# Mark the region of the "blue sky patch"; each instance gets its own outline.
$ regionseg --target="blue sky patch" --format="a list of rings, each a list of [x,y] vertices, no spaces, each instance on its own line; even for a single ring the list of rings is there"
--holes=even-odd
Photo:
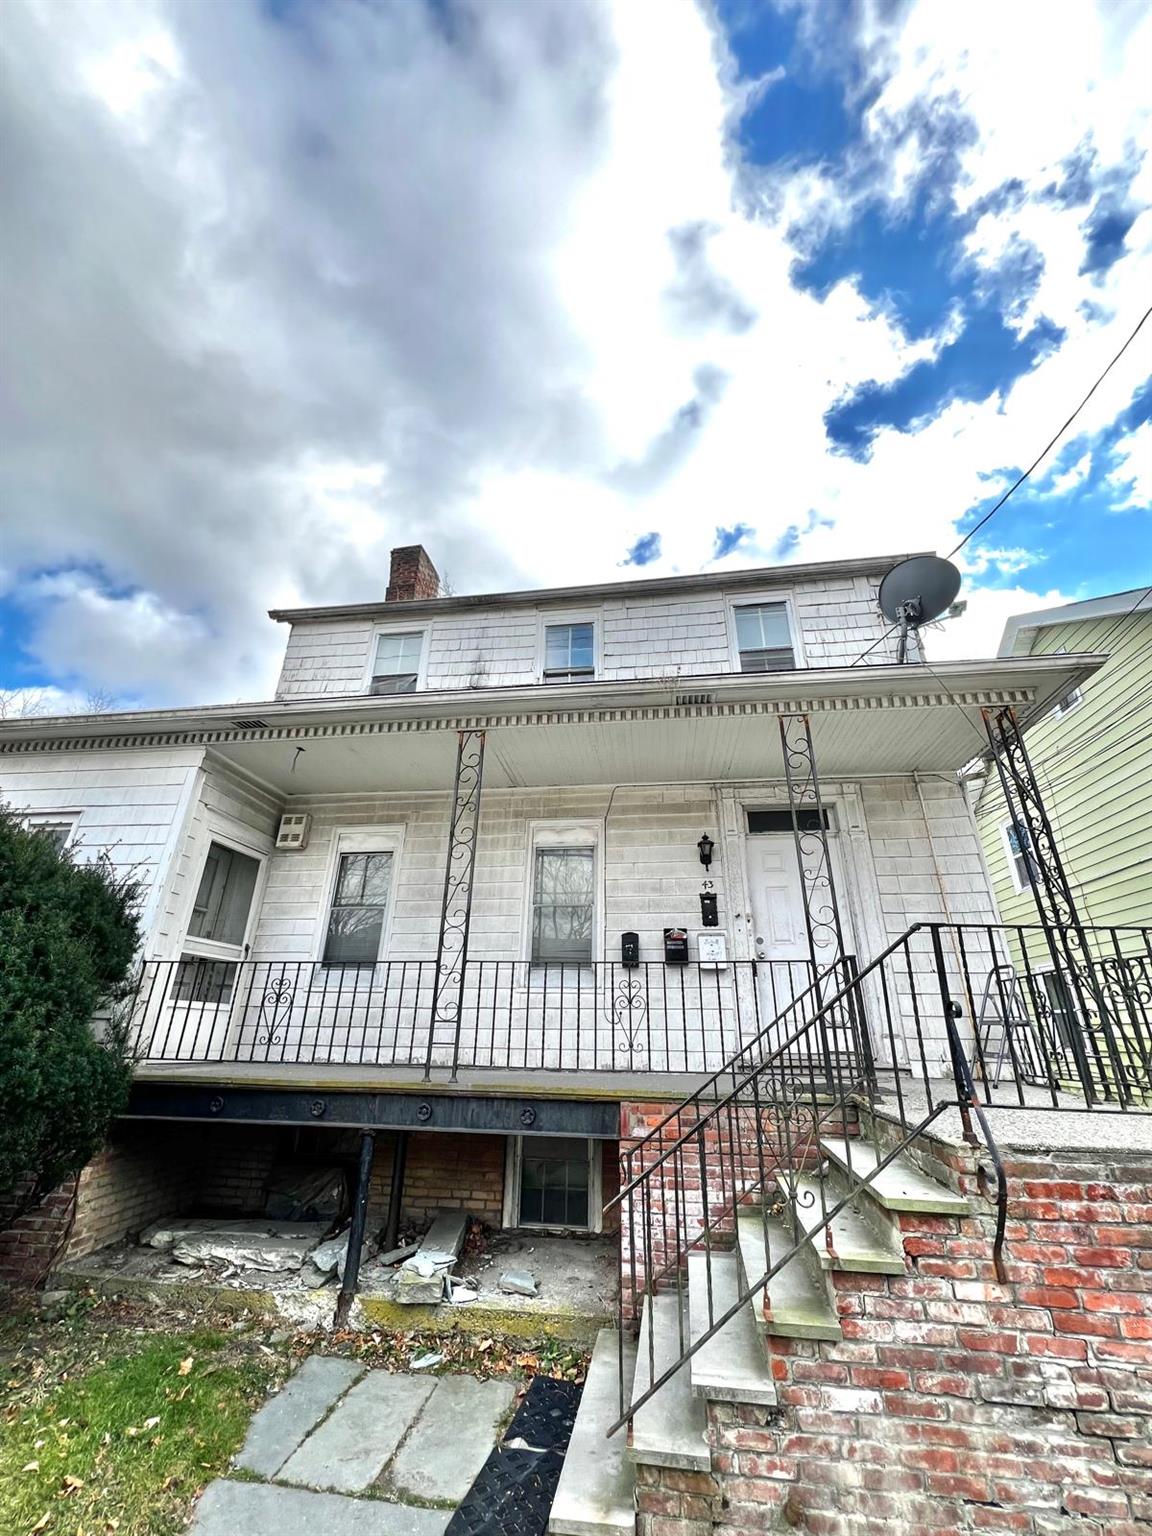
[[[661,556],[661,537],[659,531],[651,531],[640,536],[630,548],[621,564],[625,566],[633,565],[641,567],[658,560]]]
[[[729,528],[716,526],[712,559],[718,560],[733,552],[742,543],[751,537],[756,530],[741,521]]]

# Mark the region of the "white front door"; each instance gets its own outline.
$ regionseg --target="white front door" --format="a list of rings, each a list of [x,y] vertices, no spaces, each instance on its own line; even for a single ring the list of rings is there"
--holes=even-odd
[[[757,971],[761,1027],[769,1023],[809,988],[814,980],[804,910],[804,898],[794,839],[791,833],[750,834],[746,839],[753,926],[754,956],[759,963]],[[818,959],[822,969],[835,959],[834,931],[818,921],[814,923]],[[801,1003],[787,1022],[785,1033],[793,1031],[811,1011]],[[840,920],[846,949],[850,948],[841,901]],[[822,893],[816,917],[829,915]]]

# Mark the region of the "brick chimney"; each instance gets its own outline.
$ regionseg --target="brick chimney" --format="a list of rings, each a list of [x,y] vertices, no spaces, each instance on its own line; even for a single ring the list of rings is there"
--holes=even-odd
[[[390,579],[385,599],[389,603],[437,598],[440,590],[440,577],[422,545],[393,548],[391,555]]]

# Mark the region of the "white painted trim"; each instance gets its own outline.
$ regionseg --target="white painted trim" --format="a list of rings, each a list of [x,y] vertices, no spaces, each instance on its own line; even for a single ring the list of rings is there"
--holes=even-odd
[[[537,616],[536,657],[535,677],[539,685],[562,689],[566,684],[550,682],[544,677],[546,629],[550,627],[586,623],[591,624],[593,632],[593,678],[588,681],[595,681],[600,678],[602,658],[602,643],[601,634],[603,613],[601,609],[583,609],[554,611],[541,610]]]
[[[587,1231],[598,1235],[603,1229],[602,1165],[603,1161],[602,1142],[593,1138],[587,1138],[589,1162],[589,1223],[583,1228],[564,1227],[541,1223],[524,1223],[519,1220],[522,1166],[523,1135],[507,1136],[506,1147],[502,1225],[504,1229],[551,1232],[572,1231]]]
[[[807,663],[793,592],[767,589],[761,592],[744,592],[726,598],[725,608],[731,666],[733,672],[747,677],[756,676],[789,675],[785,673],[781,674],[742,673],[735,614],[738,608],[765,605],[784,605],[796,670],[805,667]]]
[[[387,852],[392,854],[392,875],[386,912],[376,962],[384,961],[390,950],[398,884],[403,855],[405,824],[396,823],[367,827],[362,825],[331,828],[328,853],[321,888],[323,895],[317,911],[312,946],[312,959],[317,963],[322,963],[329,917],[335,892],[340,855],[344,853],[367,852]],[[281,856],[288,858],[296,857],[297,853],[288,853]],[[331,966],[333,972],[341,967]]]
[[[593,895],[592,963],[604,959],[604,915],[606,908],[604,819],[577,818],[573,819],[550,818],[546,819],[529,819],[526,823],[526,865],[522,881],[522,908],[519,943],[519,957],[530,966],[531,962],[533,887],[536,849],[540,847],[571,848],[592,847],[594,868]],[[525,985],[529,974],[525,967],[524,975]]]
[[[421,646],[415,692],[424,692],[427,682],[427,669],[430,650],[432,623],[426,620],[404,622],[398,618],[391,622],[374,624],[370,633],[365,672],[360,692],[368,695],[373,678],[379,637],[385,635],[421,634]],[[378,697],[404,697],[408,695],[381,695]]]

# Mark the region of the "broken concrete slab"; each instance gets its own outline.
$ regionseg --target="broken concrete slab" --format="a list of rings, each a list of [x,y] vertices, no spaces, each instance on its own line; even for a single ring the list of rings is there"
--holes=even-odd
[[[208,1231],[177,1241],[171,1249],[172,1261],[185,1266],[222,1266],[271,1272],[300,1270],[316,1243],[316,1236],[244,1235]]]
[[[314,1355],[306,1360],[280,1391],[257,1412],[250,1424],[243,1446],[233,1461],[237,1467],[264,1477],[273,1476],[338,1399],[364,1374],[364,1366],[344,1359]]]
[[[342,1273],[347,1253],[349,1235],[347,1231],[334,1237],[321,1242],[308,1254],[309,1262],[325,1274]]]
[[[507,1271],[501,1275],[498,1283],[500,1290],[508,1294],[513,1294],[534,1297],[538,1295],[538,1285],[534,1276],[529,1271],[521,1269]]]
[[[376,1479],[436,1388],[436,1380],[374,1370],[349,1390],[330,1415],[300,1446],[280,1470],[279,1477],[284,1481],[318,1489],[349,1493],[361,1491]]]
[[[407,1305],[424,1304],[437,1305],[445,1299],[446,1270],[435,1270],[429,1275],[422,1274],[419,1270],[402,1268],[396,1279],[395,1301]]]
[[[267,1484],[239,1482],[220,1479],[210,1484],[199,1501],[188,1536],[297,1536],[308,1531],[326,1536],[444,1536],[453,1511],[411,1507],[374,1499],[368,1500]]]
[[[264,1217],[228,1219],[206,1218],[172,1218],[152,1224],[140,1234],[139,1244],[163,1251],[169,1251],[180,1241],[196,1238],[208,1233],[217,1233],[232,1237],[252,1237],[277,1236],[311,1238],[314,1243],[322,1239],[327,1228],[323,1223],[295,1222],[276,1222]]]
[[[418,1253],[436,1257],[435,1261],[452,1264],[463,1249],[467,1234],[469,1217],[463,1211],[440,1211],[420,1242]]]
[[[515,1388],[511,1382],[492,1380],[483,1383],[465,1375],[440,1377],[412,1432],[399,1451],[389,1469],[388,1480],[398,1496],[458,1502],[464,1497],[488,1456],[497,1437],[497,1429],[514,1402]]]
[[[398,1263],[415,1255],[419,1250],[419,1244],[414,1243],[395,1248],[379,1255],[376,1262],[382,1265],[390,1265]]]

